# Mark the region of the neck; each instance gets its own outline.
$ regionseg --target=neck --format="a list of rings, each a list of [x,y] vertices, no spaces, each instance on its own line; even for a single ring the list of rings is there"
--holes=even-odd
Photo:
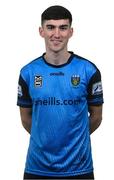
[[[63,64],[67,62],[71,54],[67,51],[63,52],[57,52],[56,53],[54,52],[49,53],[51,52],[48,53],[47,51],[46,54],[44,56],[45,60],[49,63],[55,65],[59,65]]]

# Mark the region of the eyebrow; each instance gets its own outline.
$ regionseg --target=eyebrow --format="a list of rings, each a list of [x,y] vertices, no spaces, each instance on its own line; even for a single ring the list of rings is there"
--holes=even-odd
[[[63,24],[65,25],[61,25],[58,27],[65,27],[63,28],[67,27],[66,28],[70,26],[67,24]]]
[[[66,28],[70,26],[67,24],[63,24],[59,26],[58,27],[61,28],[65,28],[66,26]],[[57,27],[56,25],[51,24],[47,24],[46,27]]]

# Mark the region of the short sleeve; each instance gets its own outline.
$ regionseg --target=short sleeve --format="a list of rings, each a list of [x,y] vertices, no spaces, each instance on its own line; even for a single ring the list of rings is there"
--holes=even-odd
[[[88,101],[88,105],[100,105],[104,102],[103,99],[103,91],[101,78],[101,74],[99,70],[97,69],[96,71],[91,78],[88,85],[88,95],[87,99]]]
[[[18,106],[28,108],[32,107],[32,100],[29,93],[29,89],[27,84],[25,80],[23,78],[21,74],[20,75],[18,85],[18,91],[17,104]]]

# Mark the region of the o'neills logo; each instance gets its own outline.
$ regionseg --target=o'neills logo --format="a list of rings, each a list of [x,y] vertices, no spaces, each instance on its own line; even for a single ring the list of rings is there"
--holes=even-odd
[[[54,72],[50,73],[50,76],[64,76],[64,73],[62,72]]]

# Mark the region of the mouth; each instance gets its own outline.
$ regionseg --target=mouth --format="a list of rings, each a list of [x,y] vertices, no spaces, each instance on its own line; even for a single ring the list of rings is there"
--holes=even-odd
[[[51,40],[51,41],[54,45],[58,45],[63,41],[59,40]]]

